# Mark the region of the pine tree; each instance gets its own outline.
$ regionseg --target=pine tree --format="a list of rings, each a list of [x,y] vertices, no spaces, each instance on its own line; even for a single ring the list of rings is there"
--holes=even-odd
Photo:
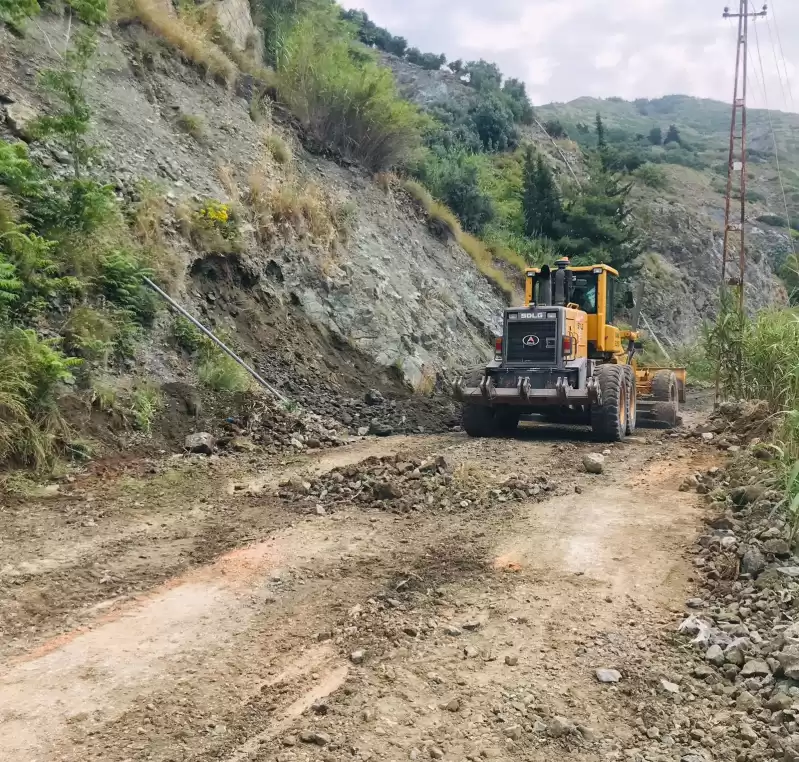
[[[601,155],[595,155],[589,159],[589,180],[565,206],[560,223],[556,227],[559,251],[582,264],[603,262],[612,266],[623,274],[628,271],[632,262],[639,253],[639,246],[635,230],[631,223],[628,200],[633,184],[623,182],[618,175],[605,169]]]
[[[597,112],[596,120],[597,148],[601,151],[607,147],[607,143],[605,133],[604,125],[600,114]]]
[[[662,131],[660,127],[653,127],[649,134],[649,141],[652,145],[659,146],[663,145],[663,138]]]
[[[525,231],[528,236],[535,238],[547,238],[551,239],[556,237],[556,228],[562,217],[562,207],[559,193],[551,171],[541,155],[536,153],[532,147],[528,147],[525,156],[523,171],[523,197],[522,201],[525,223]]]

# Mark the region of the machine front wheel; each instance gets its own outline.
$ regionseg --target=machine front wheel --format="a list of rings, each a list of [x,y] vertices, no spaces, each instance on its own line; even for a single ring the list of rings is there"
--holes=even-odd
[[[602,365],[597,369],[596,376],[600,388],[601,404],[592,406],[592,429],[595,437],[601,441],[612,442],[623,441],[627,434],[628,420],[628,381],[623,365]]]
[[[629,365],[624,365],[623,367],[627,385],[627,417],[626,434],[631,435],[634,433],[637,425],[637,392],[635,370]]]

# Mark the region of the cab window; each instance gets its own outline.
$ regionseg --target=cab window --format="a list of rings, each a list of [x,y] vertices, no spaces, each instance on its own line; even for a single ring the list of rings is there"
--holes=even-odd
[[[578,305],[579,309],[589,314],[597,314],[597,276],[591,273],[575,273],[571,301]]]
[[[606,318],[606,323],[614,323],[616,306],[616,278],[610,274],[607,275],[607,292],[606,309],[607,313]]]

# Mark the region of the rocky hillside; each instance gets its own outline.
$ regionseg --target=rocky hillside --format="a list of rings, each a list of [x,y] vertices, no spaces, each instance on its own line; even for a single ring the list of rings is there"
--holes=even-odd
[[[597,113],[602,115],[610,145],[621,151],[641,151],[637,162],[652,162],[658,171],[654,179],[634,174],[633,209],[644,240],[641,277],[647,282],[646,315],[659,334],[674,346],[697,338],[702,322],[716,309],[722,247],[727,153],[729,142],[729,105],[680,95],[654,101],[582,98],[567,104],[551,104],[536,108],[537,121],[523,130],[523,137],[547,155],[556,173],[566,182],[572,182],[572,173],[584,178],[582,150],[596,145],[594,126]],[[751,111],[749,183],[749,260],[747,296],[752,310],[787,301],[787,292],[778,274],[792,251],[767,112]],[[447,70],[428,71],[389,54],[382,60],[393,72],[404,95],[428,110],[447,100],[465,107],[476,97],[475,90]],[[792,221],[799,221],[799,175],[795,166],[799,139],[799,115],[777,114],[772,116]],[[655,146],[647,141],[653,127],[661,128],[664,139],[671,124],[677,125],[686,148],[677,145]],[[544,127],[555,133],[556,140],[550,139]]]
[[[335,392],[360,396],[372,385],[402,383],[421,391],[433,390],[444,372],[473,364],[486,356],[506,298],[457,245],[431,235],[425,216],[391,177],[378,184],[365,170],[309,153],[302,145],[307,136],[290,116],[266,99],[258,102],[246,75],[233,87],[211,81],[139,24],[103,30],[95,64],[89,71],[85,94],[92,114],[90,139],[96,150],[90,165],[91,175],[111,184],[119,201],[145,223],[168,265],[155,279],[203,322],[227,336],[285,395],[318,407]],[[59,62],[58,42],[68,33],[68,21],[45,15],[29,26],[21,39],[0,25],[0,138],[10,143],[28,141],[31,159],[58,177],[69,177],[73,160],[65,146],[30,139],[27,127],[35,117],[51,112],[54,103],[38,84],[38,74]],[[195,381],[194,372],[171,340],[174,320],[167,309],[159,313],[151,336],[136,353],[135,374],[166,384]],[[225,3],[219,18],[234,39],[243,40],[252,25],[246,4]],[[219,206],[230,219],[231,236],[211,237],[198,221]]]

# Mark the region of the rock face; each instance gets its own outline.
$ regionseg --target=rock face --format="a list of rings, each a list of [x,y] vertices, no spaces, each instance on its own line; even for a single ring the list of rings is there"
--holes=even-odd
[[[237,49],[242,50],[249,48],[255,50],[260,49],[261,33],[254,25],[251,14],[248,0],[220,0],[215,6],[217,23],[230,38]]]
[[[275,308],[300,308],[325,336],[361,351],[382,367],[394,367],[414,386],[445,368],[460,373],[490,358],[492,336],[499,332],[506,297],[480,273],[469,255],[453,242],[442,242],[429,232],[427,221],[398,186],[384,191],[365,170],[343,167],[302,150],[293,134],[285,131],[285,140],[293,146],[298,177],[324,190],[336,207],[352,209],[347,236],[336,243],[333,256],[299,235],[281,234],[268,247],[259,243],[251,226],[242,225],[242,253],[229,257],[225,266],[240,273],[241,285]],[[102,128],[89,137],[99,150],[93,171],[128,194],[145,178],[162,187],[172,209],[199,197],[231,201],[217,168],[224,164],[241,192],[266,153],[262,128],[251,120],[248,101],[206,80],[176,60],[148,74],[147,82],[134,75],[121,44],[109,36],[102,39],[101,55],[114,62],[114,73],[101,67],[86,86],[91,112],[103,115]],[[226,0],[219,4],[219,18],[237,45],[244,42],[251,29],[246,0]],[[214,150],[200,148],[175,127],[171,113],[202,114],[207,127],[206,144]],[[216,255],[184,250],[187,272],[200,272]],[[36,22],[48,36],[62,38],[66,22],[48,17]],[[197,299],[190,282],[178,287],[177,296],[191,309]],[[22,128],[22,117],[15,104],[5,106],[5,118]],[[35,69],[40,62],[31,59],[31,79],[19,88],[36,92]],[[14,45],[9,32],[0,28],[0,50]],[[0,82],[6,79],[0,58]]]

